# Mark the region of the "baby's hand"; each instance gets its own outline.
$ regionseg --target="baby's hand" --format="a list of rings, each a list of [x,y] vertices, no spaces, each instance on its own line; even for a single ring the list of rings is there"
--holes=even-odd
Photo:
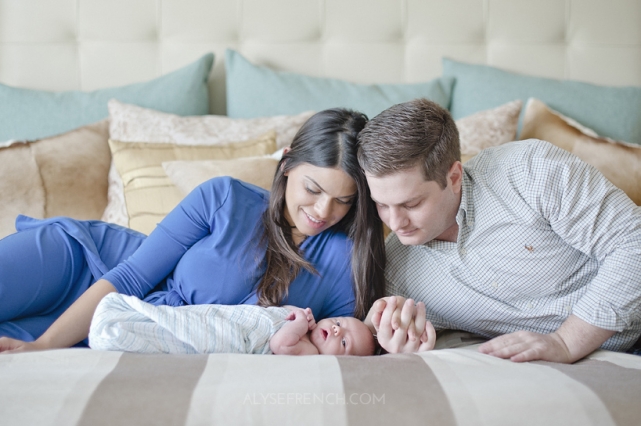
[[[302,321],[307,321],[308,330],[315,328],[316,324],[313,314],[310,308],[306,308],[304,309],[296,307],[290,306],[286,307],[291,310],[285,319],[289,321],[293,321],[297,320]]]
[[[309,307],[304,309],[308,323],[308,328],[309,330],[313,330],[316,326],[316,324],[315,319],[311,310]]]

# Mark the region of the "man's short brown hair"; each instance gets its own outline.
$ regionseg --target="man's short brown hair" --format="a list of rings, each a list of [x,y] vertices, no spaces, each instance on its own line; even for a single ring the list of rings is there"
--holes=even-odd
[[[459,136],[455,123],[448,111],[434,102],[424,99],[417,99],[412,101],[392,106],[368,122],[358,136],[359,143],[358,160],[360,165],[366,172],[376,176],[385,176],[399,171],[408,169],[421,164],[426,180],[436,181],[442,189],[447,186],[446,176],[453,163],[461,159]]]

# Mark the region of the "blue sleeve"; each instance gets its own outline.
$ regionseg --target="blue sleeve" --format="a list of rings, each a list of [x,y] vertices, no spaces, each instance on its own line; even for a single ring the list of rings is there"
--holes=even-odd
[[[134,254],[102,277],[114,285],[118,292],[142,298],[153,288],[173,271],[177,263],[188,249],[211,232],[215,224],[215,214],[225,202],[229,194],[232,178],[224,177],[210,180],[204,183],[195,189],[175,208],[168,214],[137,250]]]

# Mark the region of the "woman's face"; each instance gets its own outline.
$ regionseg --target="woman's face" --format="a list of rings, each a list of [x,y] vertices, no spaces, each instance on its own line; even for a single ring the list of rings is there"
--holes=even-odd
[[[355,181],[346,173],[338,168],[317,167],[307,163],[301,163],[284,174],[288,177],[285,195],[286,206],[284,214],[290,225],[295,228],[292,232],[295,244],[300,244],[306,236],[314,236],[336,224],[348,213],[357,196],[357,189]]]

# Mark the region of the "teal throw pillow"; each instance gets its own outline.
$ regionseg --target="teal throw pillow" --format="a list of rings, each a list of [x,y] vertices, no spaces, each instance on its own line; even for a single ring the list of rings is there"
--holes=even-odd
[[[252,118],[279,115],[294,115],[306,111],[317,111],[337,107],[350,108],[364,113],[371,118],[394,104],[405,102],[420,97],[428,98],[446,108],[449,106],[453,78],[439,78],[426,82],[411,84],[375,84],[369,85],[352,83],[337,79],[313,77],[295,73],[277,71],[251,63],[236,51],[227,50],[225,59],[227,96],[227,115],[233,118]]]
[[[88,92],[77,91],[55,92],[18,88],[0,84],[0,142],[11,140],[34,140],[54,136],[108,117],[107,102],[112,98],[123,102],[179,115],[206,115],[209,109],[207,81],[214,59],[213,54],[209,53],[189,65],[150,81]]]
[[[641,87],[616,87],[602,86],[575,81],[550,79],[523,75],[502,70],[490,66],[464,63],[443,58],[443,75],[456,78],[455,82],[450,110],[455,120],[479,111],[495,107],[516,99],[521,99],[524,105],[529,97],[538,98],[553,109],[596,131],[599,135],[633,143],[641,144]]]

